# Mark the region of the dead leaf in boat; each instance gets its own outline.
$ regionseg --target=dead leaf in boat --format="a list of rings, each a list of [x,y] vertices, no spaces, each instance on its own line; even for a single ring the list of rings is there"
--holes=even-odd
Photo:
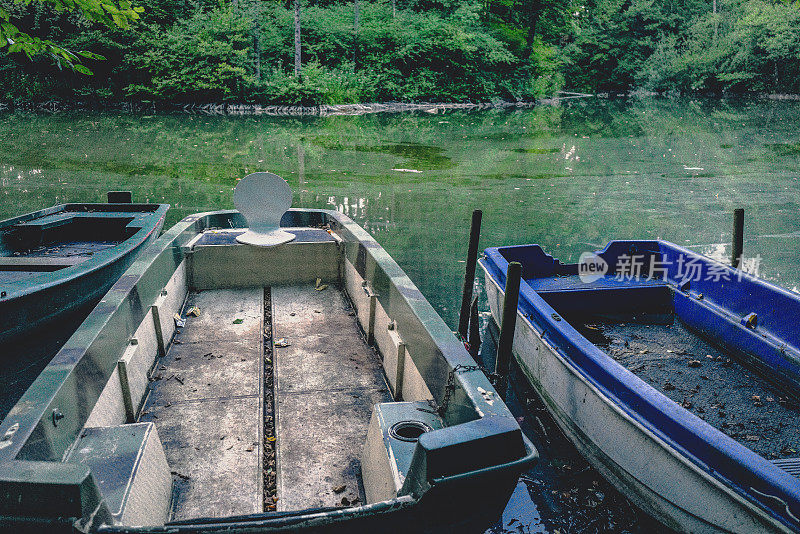
[[[698,368],[702,366],[701,362],[698,360],[691,360],[688,362],[688,366],[692,368]]]
[[[693,403],[688,400],[689,399],[684,398],[682,403],[681,404],[684,408],[688,409],[692,408],[693,404]]]
[[[341,501],[341,504],[344,506],[348,506],[350,505],[350,501],[347,497],[343,497]]]
[[[761,440],[760,439],[760,437],[755,435],[746,435],[744,438],[745,441],[749,441],[753,442]]]
[[[273,436],[269,436],[271,437],[267,437],[267,441],[271,442],[275,442],[276,440],[277,439]]]
[[[290,344],[285,338],[281,338],[275,341],[275,346],[281,348],[290,346]]]
[[[337,494],[344,492],[346,488],[346,485],[341,485],[333,488],[334,493],[338,493]]]
[[[199,317],[200,313],[200,311],[199,307],[195,306],[193,306],[186,312],[186,316]]]
[[[666,391],[671,391],[676,389],[676,386],[671,383],[672,382],[666,381],[663,387],[663,389]]]
[[[481,387],[477,387],[478,391],[480,392],[484,399],[490,406],[493,405],[494,401],[495,401],[494,396],[494,392],[488,391]]]
[[[321,279],[317,277],[316,281],[315,288],[316,291],[320,291],[325,290],[328,286],[327,284],[323,284]]]
[[[233,324],[241,324],[243,323],[243,319],[242,318],[238,318],[234,320],[233,319]]]
[[[175,313],[173,317],[175,322],[176,327],[180,328],[185,327],[186,323],[185,319],[181,318],[180,314],[179,313]]]

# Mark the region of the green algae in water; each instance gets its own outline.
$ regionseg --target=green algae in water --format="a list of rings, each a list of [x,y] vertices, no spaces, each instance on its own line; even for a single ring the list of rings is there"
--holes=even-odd
[[[444,149],[440,147],[411,142],[387,143],[379,145],[349,144],[331,136],[317,136],[311,140],[312,144],[322,147],[328,150],[365,152],[372,153],[386,154],[404,158],[416,168],[426,170],[445,169],[457,166],[450,158],[444,155]]]
[[[800,142],[796,143],[782,143],[766,144],[765,146],[769,148],[778,155],[783,156],[791,156],[800,155]]]

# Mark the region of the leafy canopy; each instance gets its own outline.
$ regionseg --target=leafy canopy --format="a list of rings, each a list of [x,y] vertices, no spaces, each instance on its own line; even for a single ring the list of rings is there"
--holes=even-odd
[[[89,75],[93,73],[85,66],[81,64],[82,59],[104,59],[101,55],[85,50],[73,51],[49,39],[39,37],[20,30],[12,20],[11,14],[5,7],[0,7],[0,50],[5,49],[10,53],[24,52],[29,58],[42,54],[49,55],[59,67],[65,66],[81,73]],[[89,22],[99,23],[108,27],[129,28],[131,22],[138,19],[144,8],[133,6],[130,0],[15,0],[15,3],[27,6],[34,2],[45,4],[57,12],[77,12]]]

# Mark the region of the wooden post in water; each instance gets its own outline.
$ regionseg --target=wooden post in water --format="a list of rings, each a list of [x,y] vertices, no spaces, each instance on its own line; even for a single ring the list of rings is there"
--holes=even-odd
[[[469,329],[468,342],[470,355],[475,359],[477,359],[481,342],[478,313],[478,297],[475,297],[472,302],[470,310]]]
[[[732,244],[731,265],[735,268],[739,268],[741,264],[743,249],[743,238],[744,216],[744,211],[741,207],[734,210],[733,239]]]
[[[132,203],[132,191],[107,191],[107,203]]]
[[[518,262],[511,262],[508,267],[503,304],[502,321],[496,356],[495,374],[501,377],[499,392],[504,395],[509,371],[517,313],[522,265]]]
[[[468,249],[464,282],[460,312],[458,332],[462,340],[466,340],[468,336],[468,329],[470,314],[470,307],[472,299],[474,281],[476,266],[482,216],[482,210],[474,210],[472,216]]]

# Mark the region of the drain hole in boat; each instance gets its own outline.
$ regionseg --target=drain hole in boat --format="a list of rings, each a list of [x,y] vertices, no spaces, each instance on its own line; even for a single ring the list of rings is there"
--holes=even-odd
[[[416,441],[423,433],[431,431],[433,429],[426,424],[416,421],[402,421],[395,424],[390,428],[389,432],[391,436],[399,440],[410,442]]]

